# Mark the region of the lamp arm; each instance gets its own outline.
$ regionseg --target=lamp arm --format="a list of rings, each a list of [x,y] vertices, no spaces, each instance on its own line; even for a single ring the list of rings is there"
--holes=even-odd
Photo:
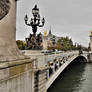
[[[43,24],[41,25],[39,25],[39,27],[43,27],[45,25]]]
[[[28,18],[27,13],[24,18],[25,22],[26,25],[31,26],[32,24],[32,22],[28,23]]]
[[[29,26],[32,26],[32,24],[27,22],[26,20],[25,23],[25,24]]]
[[[44,17],[42,20],[42,24],[40,25],[39,26],[39,27],[43,27],[45,22],[45,21]]]

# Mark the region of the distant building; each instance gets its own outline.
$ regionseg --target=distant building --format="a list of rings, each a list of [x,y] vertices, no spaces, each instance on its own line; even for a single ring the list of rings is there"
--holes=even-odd
[[[51,27],[47,36],[48,40],[48,42],[49,42],[53,44],[57,43],[56,42],[55,40],[56,36],[51,33]]]
[[[61,37],[57,37],[57,36],[52,34],[51,30],[51,26],[49,32],[47,36],[48,40],[49,41],[53,44],[56,44],[57,42]]]
[[[43,49],[48,49],[48,47],[55,47],[57,45],[57,41],[62,37],[57,37],[57,36],[52,34],[51,30],[51,26],[49,31],[48,35],[46,31],[44,31],[42,39],[43,39],[42,46],[43,44]]]

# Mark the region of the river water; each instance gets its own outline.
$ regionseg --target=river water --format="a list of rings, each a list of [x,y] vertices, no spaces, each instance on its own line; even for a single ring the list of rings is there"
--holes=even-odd
[[[48,90],[47,92],[92,92],[92,63],[72,63],[67,69],[63,71],[63,72],[56,80]]]

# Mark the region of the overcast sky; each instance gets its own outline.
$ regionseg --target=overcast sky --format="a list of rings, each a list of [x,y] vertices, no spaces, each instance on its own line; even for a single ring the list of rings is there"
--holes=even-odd
[[[42,32],[50,30],[49,29],[51,25],[52,28],[52,33],[58,36],[69,36],[75,42],[77,42],[83,45],[88,46],[89,40],[90,29],[91,31],[92,29],[92,0],[19,0],[17,4],[17,30],[16,39],[25,40],[25,37],[28,37],[30,32],[32,32],[32,31],[31,27],[26,26],[24,20],[25,13],[26,14],[28,14],[29,20],[32,16],[31,11],[35,4],[37,4],[40,10],[40,15],[43,17],[45,17],[46,22],[44,27],[39,29],[38,32]]]

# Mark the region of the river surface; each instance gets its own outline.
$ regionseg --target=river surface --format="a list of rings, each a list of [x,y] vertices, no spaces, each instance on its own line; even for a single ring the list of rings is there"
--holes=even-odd
[[[63,71],[63,72],[56,80],[48,90],[47,92],[92,92],[92,63],[72,63],[67,69]]]

